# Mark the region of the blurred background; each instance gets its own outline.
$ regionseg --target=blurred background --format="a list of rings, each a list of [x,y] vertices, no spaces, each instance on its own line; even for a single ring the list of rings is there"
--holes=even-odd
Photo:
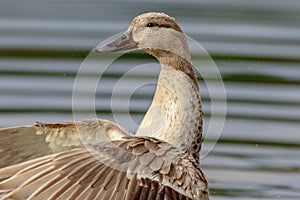
[[[87,55],[99,42],[126,29],[132,18],[141,13],[149,11],[164,12],[176,18],[187,35],[191,37],[203,46],[213,59],[221,73],[225,86],[227,98],[227,115],[222,134],[212,152],[200,161],[209,181],[211,199],[300,199],[300,47],[300,1],[294,0],[281,1],[277,0],[268,1],[224,0],[149,1],[127,0],[58,0],[1,0],[0,5],[0,127],[32,124],[36,121],[51,122],[73,120],[72,109],[72,92],[76,74]],[[120,77],[134,67],[149,63],[157,63],[154,59],[140,52],[132,52],[122,56],[106,69],[98,85],[95,98],[98,117],[113,120],[117,118],[119,123],[133,133],[137,127],[131,125],[132,119],[137,125],[150,104],[155,87],[154,83],[137,88],[128,100],[127,94],[130,87],[142,79],[150,82],[156,79],[159,71],[157,66],[140,71],[135,71],[128,76],[118,93],[113,95],[115,104],[111,105],[112,94],[115,86]],[[211,113],[211,100],[205,84],[199,74],[199,80],[205,117],[205,134],[211,117],[219,118],[218,112]],[[82,91],[83,103],[80,108],[82,118],[89,117],[89,105],[84,105],[84,91]],[[86,79],[98,77],[97,70],[85,73]],[[192,51],[194,59],[201,59],[196,50]],[[98,59],[99,68],[106,67],[103,60]],[[207,143],[213,142],[214,138],[208,138]]]

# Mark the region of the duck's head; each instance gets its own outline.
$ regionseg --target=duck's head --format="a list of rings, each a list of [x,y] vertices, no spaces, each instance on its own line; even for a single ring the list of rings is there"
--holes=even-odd
[[[190,62],[190,54],[188,48],[187,42],[183,32],[179,26],[175,19],[163,13],[149,12],[151,13],[145,13],[135,17],[129,26],[127,31],[120,35],[112,39],[107,40],[103,43],[96,47],[96,52],[100,53],[103,52],[115,52],[125,50],[137,49],[142,50],[152,55],[157,58],[161,62],[167,59],[180,58]]]

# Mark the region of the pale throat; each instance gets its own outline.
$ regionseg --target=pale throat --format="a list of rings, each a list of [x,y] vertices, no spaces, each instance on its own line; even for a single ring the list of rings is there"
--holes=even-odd
[[[186,150],[190,147],[191,143],[195,142],[201,134],[199,126],[202,126],[202,115],[200,98],[198,88],[195,84],[195,80],[192,80],[190,76],[183,72],[173,67],[162,64],[157,86],[153,101],[140,125],[135,135],[151,136],[166,141],[175,145],[179,148]]]

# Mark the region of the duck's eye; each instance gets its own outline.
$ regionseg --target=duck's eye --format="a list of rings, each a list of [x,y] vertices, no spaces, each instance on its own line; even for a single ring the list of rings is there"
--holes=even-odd
[[[154,27],[155,25],[155,24],[151,22],[146,25],[148,27]]]

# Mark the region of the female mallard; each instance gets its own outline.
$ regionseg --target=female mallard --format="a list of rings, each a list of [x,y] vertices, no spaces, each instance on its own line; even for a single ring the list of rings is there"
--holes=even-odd
[[[130,134],[116,124],[105,120],[99,119],[51,124],[38,123],[33,126],[8,128],[0,130],[0,164],[7,167],[0,169],[0,193],[3,199],[142,199],[208,199],[208,187],[206,179],[199,166],[199,153],[201,145],[202,121],[202,113],[197,79],[192,67],[190,55],[184,34],[174,18],[162,13],[151,12],[137,16],[131,23],[127,31],[120,37],[107,41],[96,48],[96,52],[110,52],[133,49],[139,49],[157,58],[161,65],[161,69],[156,90],[153,101],[135,135]]]

